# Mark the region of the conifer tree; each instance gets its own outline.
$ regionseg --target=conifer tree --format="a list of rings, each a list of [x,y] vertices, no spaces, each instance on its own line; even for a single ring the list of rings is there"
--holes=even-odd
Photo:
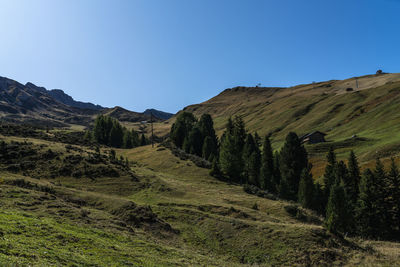
[[[218,162],[217,157],[214,157],[212,164],[212,167],[210,171],[210,175],[214,177],[219,178],[221,175],[221,171],[219,167],[219,163]]]
[[[242,127],[244,130],[244,125],[239,121],[234,123],[230,118],[227,123],[226,130],[223,135],[221,139],[221,145],[219,155],[219,160],[221,171],[225,175],[232,181],[237,182],[241,182],[241,175],[243,171],[243,163],[242,154],[243,150],[244,140],[242,140]],[[241,129],[236,129],[238,127]]]
[[[353,205],[353,207],[356,203],[358,198],[359,190],[359,184],[361,179],[360,174],[360,170],[359,168],[357,159],[353,151],[351,151],[350,154],[348,162],[348,174],[347,189],[347,193]]]
[[[202,149],[202,157],[207,160],[210,160],[216,153],[214,144],[212,139],[210,136],[206,136],[204,140],[203,146]]]
[[[113,125],[110,132],[109,137],[110,138],[109,142],[110,146],[119,148],[122,147],[123,141],[123,129],[121,125],[115,120],[113,120]]]
[[[134,147],[133,141],[133,137],[132,132],[131,132],[127,130],[124,131],[123,140],[123,147],[129,149]]]
[[[274,169],[272,183],[272,188],[274,188],[276,192],[274,193],[278,193],[279,191],[280,184],[281,180],[280,163],[280,154],[277,150],[274,154],[274,158],[273,169]]]
[[[216,134],[215,135],[214,124],[212,118],[209,114],[203,114],[197,124],[203,137],[201,141],[204,142],[206,137],[210,137],[211,141],[208,145],[212,149],[210,154],[214,154],[215,155],[217,154],[218,144],[218,140]],[[204,159],[208,159],[210,155],[209,154],[207,158]],[[202,146],[204,145],[202,142]]]
[[[260,186],[259,175],[260,174],[261,158],[260,151],[254,140],[253,136],[249,133],[246,138],[246,139],[243,151],[244,173],[243,178],[247,181],[243,181],[256,186]]]
[[[314,184],[313,180],[312,175],[310,172],[311,166],[303,169],[299,185],[298,194],[298,202],[305,208],[312,208],[313,204]]]
[[[387,231],[390,227],[388,224],[388,212],[385,205],[385,196],[387,195],[386,186],[386,174],[382,163],[379,158],[376,161],[376,166],[374,171],[375,183],[375,189],[376,203],[375,201],[377,217],[381,220],[377,228],[378,232],[379,231],[381,236],[384,236],[388,234]]]
[[[376,201],[375,180],[374,173],[370,169],[366,169],[362,177],[360,182],[359,195],[356,212],[357,230],[359,234],[366,238],[377,237],[379,232],[380,219],[377,215],[376,208]]]
[[[327,160],[327,165],[325,168],[324,178],[325,192],[325,198],[326,204],[330,194],[330,189],[334,183],[335,181],[335,171],[337,163],[335,153],[332,147],[331,146],[326,156]]]
[[[314,186],[313,196],[312,205],[311,209],[322,215],[322,214],[325,215],[326,213],[326,206],[323,200],[324,198],[324,192],[320,184],[319,183],[315,183]]]
[[[203,144],[202,139],[203,136],[200,130],[196,125],[195,127],[193,127],[188,136],[187,141],[186,148],[188,148],[188,153],[199,156],[202,156],[202,148]]]
[[[343,186],[335,183],[331,188],[327,206],[326,217],[325,222],[328,230],[333,233],[347,233],[349,229],[349,219],[351,215],[347,209],[347,204],[345,192]]]
[[[258,147],[261,147],[262,143],[261,142],[261,137],[257,134],[259,133],[255,132],[254,137],[255,142]]]
[[[280,153],[280,167],[282,176],[282,180],[285,180],[288,188],[288,198],[292,200],[297,200],[298,188],[301,174],[302,170],[308,166],[308,162],[307,153],[305,149],[302,145],[296,133],[290,132],[287,136],[283,147]]]
[[[397,166],[393,158],[391,160],[391,164],[389,172],[387,176],[386,189],[387,187],[387,194],[385,198],[386,207],[388,214],[388,225],[390,226],[391,230],[392,237],[398,241],[400,238],[400,174]]]
[[[233,133],[235,145],[240,153],[242,153],[244,146],[246,138],[247,132],[246,134],[245,126],[244,122],[241,117],[237,116],[236,116],[233,122]]]
[[[183,112],[178,115],[178,116],[174,124],[172,125],[170,133],[170,137],[171,139],[177,147],[182,148],[184,140],[189,134],[197,120],[196,119],[192,113],[187,112]]]
[[[274,179],[274,161],[272,149],[269,137],[267,136],[266,136],[263,143],[262,151],[262,162],[260,176],[261,188],[264,189],[268,190],[270,192],[276,193],[277,190],[276,185]]]
[[[141,137],[140,141],[140,145],[143,146],[147,145],[147,143],[148,143],[146,138],[144,134],[142,134]]]

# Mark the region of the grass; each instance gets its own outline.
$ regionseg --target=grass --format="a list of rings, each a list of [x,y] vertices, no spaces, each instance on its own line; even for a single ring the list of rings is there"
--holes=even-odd
[[[197,167],[191,162],[177,158],[168,150],[146,146],[128,150],[117,150],[117,154],[129,158],[136,180],[128,176],[87,178],[61,177],[36,179],[16,173],[0,172],[0,263],[13,265],[54,266],[60,265],[75,266],[285,266],[304,266],[308,265],[331,266],[355,265],[374,266],[394,266],[400,259],[398,243],[370,241],[342,238],[329,234],[316,219],[307,223],[289,214],[285,208],[292,203],[267,199],[245,193],[241,186],[220,181],[208,175],[208,170]],[[63,146],[59,143],[46,142],[51,149]],[[309,211],[304,210],[304,216],[316,216]],[[40,141],[27,139],[34,143]]]
[[[384,158],[386,162],[389,157],[397,157],[400,149],[400,115],[398,111],[400,107],[400,74],[386,74],[384,75],[371,75],[358,78],[359,90],[355,89],[355,78],[339,81],[332,81],[303,85],[287,88],[267,88],[255,87],[226,90],[215,97],[200,104],[188,106],[185,111],[193,112],[199,118],[204,112],[212,115],[218,135],[222,135],[227,119],[232,116],[241,116],[250,132],[258,132],[261,136],[271,134],[272,145],[275,150],[279,150],[283,145],[285,137],[291,130],[300,135],[317,130],[327,133],[326,137],[333,146],[344,142],[354,135],[369,141],[353,143],[349,142],[338,149],[338,158],[342,160],[347,158],[350,150],[354,150],[363,166],[371,166],[377,157]],[[322,160],[327,149],[309,155],[316,169],[312,171],[318,178],[325,166]],[[168,134],[169,127],[154,125],[158,134]],[[349,87],[354,88],[350,93],[345,90]],[[168,121],[169,126],[173,123],[174,118]],[[311,152],[315,152],[313,146],[309,146]]]

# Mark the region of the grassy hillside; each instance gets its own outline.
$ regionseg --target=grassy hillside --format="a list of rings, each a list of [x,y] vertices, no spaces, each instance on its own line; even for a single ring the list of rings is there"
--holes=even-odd
[[[62,143],[31,138],[3,136],[7,143],[22,148],[14,151],[37,151],[36,155],[20,153],[14,156],[25,162],[31,157],[43,157],[50,148],[57,156],[51,159],[54,169],[38,166],[33,170],[7,169],[8,164],[0,163],[0,263],[37,266],[62,265],[85,266],[189,266],[233,266],[258,264],[262,266],[281,265],[339,265],[392,266],[400,260],[400,249],[396,243],[343,239],[327,233],[321,225],[320,218],[308,211],[300,209],[299,215],[295,216],[289,214],[286,207],[293,205],[284,201],[268,199],[246,194],[240,186],[219,181],[208,175],[208,170],[196,167],[192,162],[179,160],[166,148],[149,146],[128,150],[118,150],[117,155],[127,157],[131,162],[130,171],[108,158],[108,149],[102,149],[99,163],[93,159],[93,150],[89,147],[79,146],[67,147]],[[50,176],[69,162],[71,156],[81,159],[80,163],[70,168],[83,171],[81,176],[65,175]],[[92,174],[88,176],[86,170],[96,169],[101,166],[115,169],[119,175],[108,176]]]
[[[322,82],[286,88],[240,87],[225,90],[214,98],[200,104],[188,106],[183,110],[194,113],[198,117],[205,113],[211,114],[214,120],[216,129],[219,134],[223,132],[227,119],[232,116],[241,116],[250,132],[257,132],[262,135],[271,134],[274,149],[280,149],[288,132],[293,131],[300,135],[316,130],[327,133],[326,139],[330,142],[323,145],[316,145],[307,147],[316,166],[315,170],[317,175],[321,174],[318,170],[323,168],[318,164],[329,146],[333,146],[338,149],[339,158],[347,157],[348,152],[353,148],[363,164],[369,164],[377,157],[396,157],[400,149],[400,114],[396,111],[400,110],[400,74],[384,74],[382,75],[371,75],[343,80]],[[165,123],[156,128],[159,134],[168,133],[169,128]],[[167,122],[172,125],[174,118]],[[356,134],[357,138],[353,138]]]

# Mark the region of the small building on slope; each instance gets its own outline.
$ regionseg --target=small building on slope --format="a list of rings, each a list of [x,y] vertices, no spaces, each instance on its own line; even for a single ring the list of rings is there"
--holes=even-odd
[[[314,144],[319,143],[326,142],[325,139],[326,134],[322,132],[318,131],[314,131],[314,132],[309,133],[300,137],[300,140],[302,144],[306,144],[304,143],[310,144]]]

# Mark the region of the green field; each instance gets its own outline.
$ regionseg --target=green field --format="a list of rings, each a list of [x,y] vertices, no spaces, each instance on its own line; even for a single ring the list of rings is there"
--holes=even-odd
[[[328,233],[321,225],[321,219],[310,211],[300,209],[303,217],[294,217],[287,212],[285,207],[293,204],[284,201],[262,198],[245,193],[241,186],[218,181],[208,175],[208,170],[196,167],[192,162],[180,160],[164,147],[145,146],[129,150],[119,150],[116,154],[129,158],[134,177],[123,174],[118,177],[62,177],[48,178],[44,175],[36,178],[3,170],[1,174],[0,196],[0,262],[4,265],[57,266],[61,265],[74,266],[235,266],[244,265],[277,266],[335,265],[394,266],[400,259],[400,249],[398,243],[382,242],[338,237]],[[66,152],[63,144],[27,138],[35,145],[45,143],[44,151],[49,148],[60,152],[61,161],[72,152]],[[85,155],[87,148],[81,147],[82,151],[78,153]],[[13,137],[6,137],[7,141],[20,139]]]

